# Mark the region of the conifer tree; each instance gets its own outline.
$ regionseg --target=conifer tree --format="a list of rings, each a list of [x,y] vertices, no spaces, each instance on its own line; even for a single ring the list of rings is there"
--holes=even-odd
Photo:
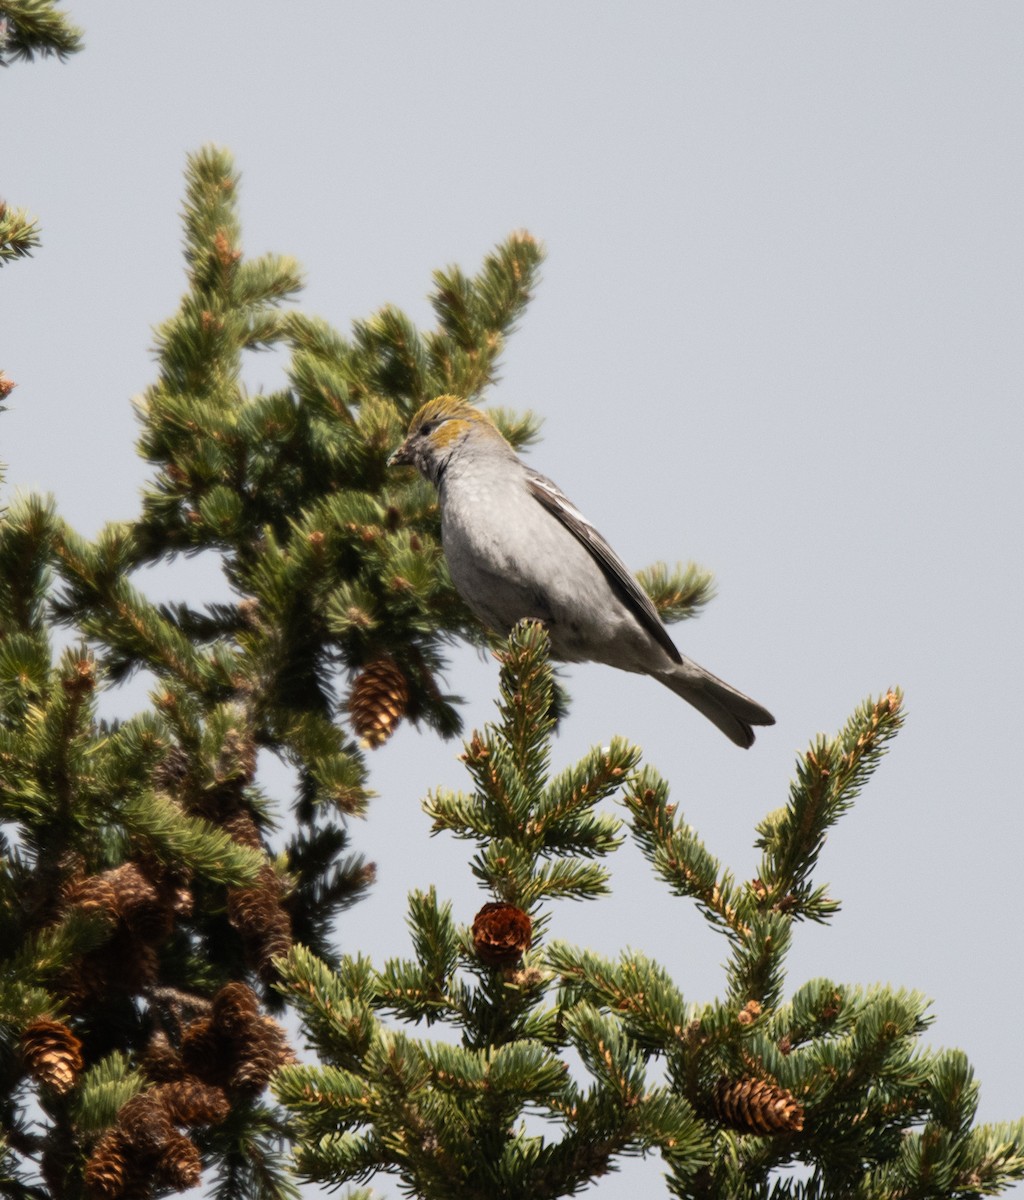
[[[516,628],[503,651],[499,721],[470,737],[463,756],[475,791],[432,793],[424,803],[435,827],[476,844],[470,868],[491,898],[469,923],[430,889],[409,896],[413,957],[376,966],[363,954],[345,956],[337,972],[299,946],[288,957],[283,986],[302,1010],[305,1028],[322,1066],[284,1066],[273,1087],[297,1120],[297,1161],[302,1177],[331,1184],[393,1174],[407,1194],[429,1200],[541,1200],[575,1194],[631,1153],[660,1152],[669,1194],[699,1200],[967,1198],[995,1194],[1024,1174],[1024,1123],[974,1127],[978,1088],[964,1054],[922,1047],[929,1005],[919,993],[814,979],[785,996],[785,956],[799,921],[826,922],[839,906],[813,878],[825,834],[855,800],[904,720],[901,695],[895,690],[860,705],[836,737],[819,737],[799,759],[787,802],[759,825],[760,875],[743,885],[721,866],[670,804],[666,782],[640,762],[640,750],[617,739],[551,778],[552,682],[544,630],[527,622]],[[612,960],[546,937],[558,919],[550,903],[561,898],[598,899],[606,889],[605,859],[623,838],[619,819],[595,806],[618,793],[630,832],[671,893],[693,901],[729,948],[724,994],[714,1002],[688,1002],[665,968],[634,950]],[[458,1039],[432,1040],[407,1031],[416,1022],[444,1027]],[[779,1173],[795,1163],[806,1169],[799,1182]],[[582,1078],[570,1069],[570,1050],[583,1062]]]
[[[412,957],[376,967],[337,919],[372,883],[372,868],[350,849],[346,820],[368,806],[367,757],[404,719],[452,736],[461,729],[457,703],[439,684],[451,638],[490,643],[454,592],[440,553],[437,504],[421,481],[385,466],[413,411],[441,392],[480,400],[495,381],[504,341],[529,300],[543,254],[529,234],[512,235],[470,276],[453,267],[434,275],[435,328],[422,332],[391,306],[355,326],[350,337],[285,304],[302,286],[298,265],[284,256],[244,257],[237,214],[237,176],[227,153],[207,148],[189,159],[184,213],[187,290],[176,313],[157,329],[157,379],[139,400],[140,451],[154,469],[137,518],[83,539],[45,498],[16,500],[0,519],[0,1195],[51,1200],[158,1196],[204,1183],[219,1197],[281,1198],[295,1194],[284,1151],[294,1142],[300,1175],[332,1185],[391,1172],[415,1196],[570,1196],[630,1154],[659,1151],[676,1196],[951,1196],[991,1194],[1024,1171],[1022,1127],[973,1128],[974,1084],[964,1057],[919,1048],[928,1017],[921,997],[816,980],[785,997],[784,954],[797,921],[826,920],[836,905],[812,878],[823,836],[863,786],[903,717],[898,692],[860,707],[839,737],[818,740],[800,760],[788,804],[760,825],[760,877],[739,886],[672,810],[665,783],[618,738],[552,779],[548,751],[561,703],[542,630],[524,625],[503,645],[500,720],[466,743],[473,796],[435,792],[427,802],[436,827],[476,844],[470,867],[489,896],[470,922],[428,889],[411,896]],[[731,948],[724,996],[713,1003],[684,1002],[665,968],[631,952],[612,962],[549,938],[559,898],[599,898],[625,825],[599,806],[617,795],[628,827],[671,892],[694,901]],[[231,587],[231,603],[152,603],[139,584],[140,567],[197,553],[217,558]],[[667,620],[693,614],[711,594],[705,572],[652,568],[642,578]],[[143,670],[153,681],[150,706],[118,721],[99,717],[98,693]],[[285,385],[253,396],[240,381],[243,355],[272,345],[288,356]],[[318,1066],[299,1066],[276,1017],[285,1003],[300,1010]],[[294,769],[294,796],[270,795],[260,784],[259,755],[274,754]],[[495,413],[515,446],[535,436],[535,419]],[[814,1172],[808,1184],[770,1183],[772,1170],[798,1161]],[[450,1030],[448,1042],[421,1038],[407,1027],[420,1021]]]
[[[277,256],[245,259],[239,243],[237,176],[226,153],[207,148],[189,162],[184,217],[188,289],[177,312],[157,329],[158,378],[139,400],[140,451],[155,469],[137,521],[112,524],[86,540],[38,496],[15,501],[0,519],[0,818],[3,822],[0,927],[0,1094],[4,1189],[11,1195],[118,1197],[155,1194],[197,1183],[203,1161],[215,1169],[218,1195],[280,1197],[292,1191],[281,1157],[285,1126],[263,1094],[272,1072],[292,1055],[277,1021],[276,963],[296,940],[331,963],[334,921],[372,882],[373,868],[349,850],[345,820],[367,806],[365,754],[405,719],[452,735],[460,729],[456,705],[437,684],[447,641],[455,634],[482,640],[441,566],[436,509],[422,485],[388,474],[385,461],[414,409],[439,390],[475,396],[494,380],[503,342],[530,295],[542,252],[528,235],[514,235],[489,255],[475,278],[454,269],[435,275],[436,329],[421,334],[399,310],[388,307],[344,338],[324,322],[282,307],[302,283],[295,261]],[[233,592],[231,604],[152,603],[132,577],[145,564],[199,553],[217,556]],[[99,719],[96,694],[142,670],[153,678],[152,707],[123,721]],[[242,354],[273,345],[289,353],[287,385],[251,396],[241,383]],[[267,796],[257,779],[259,754],[272,753],[295,769],[293,798]],[[533,434],[530,418],[507,419],[506,430],[519,443]],[[55,624],[67,626],[71,645],[55,649]]]

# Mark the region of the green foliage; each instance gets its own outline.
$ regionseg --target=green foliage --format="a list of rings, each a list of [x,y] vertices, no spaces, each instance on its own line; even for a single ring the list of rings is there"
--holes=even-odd
[[[697,616],[714,596],[714,586],[712,574],[692,563],[678,564],[673,571],[661,562],[637,572],[637,577],[645,591],[650,595],[664,622],[673,622]]]
[[[142,1071],[133,1068],[127,1056],[116,1051],[97,1063],[82,1075],[74,1100],[74,1117],[77,1130],[86,1135],[101,1132],[112,1125],[121,1107],[145,1088],[147,1080]]]
[[[0,7],[0,66],[19,60],[31,61],[37,54],[43,57],[53,55],[62,60],[83,48],[82,33],[57,6],[55,0],[5,0]]]
[[[0,1111],[15,1171],[41,1169],[52,1195],[80,1194],[84,1178],[116,1190],[124,1144],[120,1113],[156,1112],[171,1056],[200,1028],[211,997],[231,981],[251,984],[276,1008],[277,957],[298,940],[335,965],[336,920],[372,883],[373,869],[348,848],[348,819],[368,806],[367,765],[349,700],[366,667],[386,659],[402,687],[401,717],[451,736],[460,728],[456,702],[438,683],[452,636],[488,640],[454,592],[441,555],[436,503],[417,479],[387,470],[387,459],[419,404],[442,390],[479,397],[495,379],[504,342],[530,298],[543,252],[527,234],[516,234],[494,250],[473,277],[452,267],[434,280],[438,328],[423,333],[391,306],[342,335],[317,319],[284,306],[302,288],[301,270],[287,256],[244,257],[238,213],[238,176],[227,153],[208,147],[189,159],[183,217],[187,289],[176,312],[156,328],[157,376],[139,401],[140,453],[154,466],[137,521],[111,523],[89,540],[74,532],[46,499],[18,499],[0,518],[0,945],[0,1090],[12,1098]],[[289,1196],[280,1113],[232,1091],[229,1116],[192,1135],[215,1170],[215,1194],[266,1198]],[[198,553],[218,558],[233,594],[229,604],[155,603],[145,595],[140,568]],[[7,5],[7,48],[19,55],[73,52],[78,42],[49,4]],[[252,396],[241,382],[244,355],[269,346],[289,355],[284,388]],[[152,682],[150,707],[122,721],[100,719],[99,694],[141,672]],[[418,915],[429,986],[446,970],[445,928],[424,908]],[[36,237],[29,220],[5,208],[0,217],[8,255],[28,252]],[[286,763],[296,780],[293,796],[269,795],[259,779],[261,754]],[[44,1080],[42,1134],[18,1135],[32,1071]],[[535,420],[502,413],[501,422],[519,445],[536,434]],[[74,1084],[76,1054],[84,1068],[67,1103],[44,1081],[61,1062],[60,1088]],[[587,868],[545,884],[549,892],[578,890],[586,881]],[[179,1147],[178,1176],[190,1180],[195,1147]],[[253,1043],[259,1081],[274,1063]],[[32,1062],[19,1041],[36,1025]],[[54,624],[70,631],[55,650]]]
[[[472,796],[437,792],[426,803],[436,827],[478,843],[472,869],[499,908],[513,908],[520,929],[532,927],[532,936],[495,962],[478,943],[483,908],[471,932],[431,890],[411,894],[409,916],[414,956],[374,968],[365,958],[345,958],[337,975],[310,953],[296,948],[284,967],[284,989],[297,1006],[323,1066],[287,1066],[278,1075],[274,1090],[298,1122],[298,1168],[307,1179],[331,1183],[368,1178],[379,1171],[397,1174],[410,1193],[423,1196],[557,1196],[571,1194],[614,1166],[617,1156],[659,1148],[696,1168],[703,1160],[704,1136],[688,1102],[647,1081],[644,1052],[619,1021],[587,1002],[554,1004],[557,980],[540,946],[550,917],[545,903],[555,898],[594,899],[608,888],[601,860],[620,844],[619,822],[595,807],[622,787],[638,760],[636,749],[617,739],[552,778],[549,765],[553,684],[545,632],[534,624],[519,625],[501,653],[499,720],[467,742],[465,760],[476,789]],[[422,1021],[459,1031],[461,1042],[415,1040],[383,1022],[389,1016],[410,1024]],[[576,1083],[563,1054],[571,1046],[582,1060],[589,1084]],[[535,1135],[522,1122],[526,1116],[545,1119],[551,1136]]]
[[[285,965],[283,987],[295,999],[322,1065],[284,1067],[275,1090],[296,1121],[297,1163],[305,1178],[331,1185],[394,1173],[411,1196],[530,1197],[572,1195],[632,1153],[660,1152],[669,1193],[680,1197],[750,1199],[963,1197],[997,1193],[1024,1174],[1024,1125],[976,1127],[977,1086],[964,1055],[922,1047],[929,1005],[919,993],[812,980],[784,999],[785,957],[798,921],[826,922],[838,906],[812,880],[824,838],[872,773],[904,718],[898,691],[861,705],[836,738],[819,738],[799,760],[788,804],[760,824],[761,877],[739,886],[670,804],[667,784],[625,743],[614,741],[552,778],[550,771],[552,677],[542,628],[524,623],[503,648],[497,723],[470,737],[464,757],[475,791],[434,793],[424,803],[436,826],[478,845],[470,868],[493,898],[467,929],[432,889],[409,896],[413,956],[374,967],[365,957],[344,959],[339,972],[297,948]],[[665,967],[634,950],[612,959],[557,941],[542,944],[558,896],[594,899],[607,889],[603,859],[621,843],[617,819],[595,807],[618,791],[640,849],[673,894],[693,901],[728,948],[725,996],[712,1002],[687,1001]],[[532,943],[497,959],[487,933],[488,910],[510,905],[532,916]],[[423,1022],[458,1034],[458,1043],[414,1038],[401,1027]]]
[[[30,61],[37,55],[44,57],[53,55],[62,60],[82,49],[82,34],[56,5],[55,0],[5,0],[0,6],[0,69],[18,60]],[[9,207],[0,197],[0,267],[19,258],[29,256],[41,244],[39,222],[26,209]],[[0,400],[7,394],[6,381],[0,371]]]
[[[0,266],[19,258],[29,256],[40,244],[40,234],[38,222],[25,209],[11,209],[0,200]]]
[[[434,274],[435,328],[423,332],[391,305],[342,334],[285,304],[301,289],[301,271],[290,257],[245,258],[237,212],[238,177],[227,153],[208,147],[189,159],[184,215],[187,290],[176,313],[156,329],[157,377],[139,401],[140,452],[154,468],[138,516],[83,539],[41,498],[15,500],[0,518],[0,1193],[39,1200],[134,1194],[194,1182],[202,1158],[214,1196],[292,1200],[287,1143],[304,1178],[333,1185],[392,1173],[410,1194],[425,1197],[557,1197],[574,1194],[633,1154],[660,1153],[670,1193],[683,1197],[921,1197],[993,1195],[1024,1174],[1024,1125],[975,1126],[977,1086],[962,1054],[922,1049],[928,1006],[919,994],[813,980],[786,997],[785,955],[800,920],[828,921],[839,905],[814,878],[824,839],[866,783],[903,720],[898,691],[861,706],[836,738],[819,738],[799,760],[787,804],[759,825],[759,877],[739,884],[670,803],[667,783],[618,737],[553,774],[549,746],[565,698],[552,674],[545,631],[527,623],[497,648],[501,670],[497,720],[465,743],[471,792],[434,792],[425,803],[435,828],[472,843],[470,869],[490,898],[470,924],[429,888],[410,895],[411,956],[376,965],[361,953],[338,954],[336,920],[371,884],[374,870],[349,848],[349,820],[369,805],[364,716],[386,712],[450,736],[460,729],[457,701],[439,686],[452,638],[492,645],[455,593],[441,554],[436,498],[412,473],[389,473],[386,460],[419,405],[441,392],[478,400],[497,379],[502,349],[532,295],[543,252],[525,232],[498,245],[473,276],[454,266]],[[597,900],[609,891],[608,857],[623,842],[623,821],[601,807],[617,795],[640,850],[672,894],[694,902],[728,949],[723,998],[688,1002],[664,966],[628,949],[613,960],[547,938],[558,899]],[[198,553],[217,559],[232,591],[227,604],[156,603],[145,596],[141,567]],[[7,52],[69,54],[79,43],[49,2],[25,0],[5,6]],[[711,577],[697,567],[652,567],[641,579],[666,621],[693,616],[712,596]],[[284,1066],[273,1083],[284,1113],[259,1099],[273,1068],[288,1059],[279,1027],[258,1009],[295,1006],[320,1062]],[[100,719],[100,693],[142,671],[151,683],[150,706],[123,720]],[[245,353],[273,346],[288,356],[284,386],[252,395],[241,383]],[[36,241],[30,219],[0,211],[0,258],[26,253]],[[259,771],[262,754],[286,763],[296,780],[292,795],[269,794]],[[537,437],[536,417],[495,411],[495,420],[517,447]],[[408,1030],[421,1023],[444,1035],[432,1041]],[[808,1174],[801,1183],[779,1175],[795,1163]]]

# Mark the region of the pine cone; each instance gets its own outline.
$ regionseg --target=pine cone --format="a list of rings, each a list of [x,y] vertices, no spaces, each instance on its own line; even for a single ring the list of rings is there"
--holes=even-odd
[[[390,657],[381,657],[365,666],[355,680],[349,698],[349,710],[354,728],[367,748],[377,748],[390,738],[405,713],[409,702],[409,686],[405,675]]]
[[[157,885],[147,872],[137,862],[128,862],[106,874],[117,895],[119,915],[125,926],[145,942],[152,944],[162,941],[170,932],[173,927],[173,909]]]
[[[481,908],[474,919],[472,930],[475,951],[480,960],[491,966],[511,966],[517,964],[532,944],[532,920],[526,912],[511,904],[500,902],[490,902]]]
[[[162,761],[155,766],[153,773],[153,783],[156,788],[167,793],[176,799],[182,799],[189,779],[190,771],[190,763],[188,753],[178,745],[172,745],[167,751]]]
[[[174,1134],[163,1147],[158,1162],[158,1170],[177,1191],[185,1191],[198,1185],[201,1179],[202,1162],[199,1150],[191,1140],[183,1135]]]
[[[202,1017],[190,1022],[185,1031],[181,1043],[181,1056],[187,1071],[205,1083],[215,1086],[226,1086],[233,1066],[233,1053],[230,1041],[216,1031],[210,1018]]]
[[[251,988],[243,982],[233,981],[221,987],[214,997],[212,1004],[212,1017],[215,1028],[231,1037],[243,1036],[259,1019],[259,1005],[257,997]]]
[[[283,1030],[276,1020],[259,1014],[255,996],[245,984],[231,983],[222,988],[214,998],[211,1017],[200,1018],[190,1023],[182,1039],[181,1054],[187,1070],[199,1080],[213,1087],[252,1093],[262,1091],[278,1066],[294,1060]]]
[[[112,920],[116,919],[119,913],[117,892],[105,872],[104,874],[81,877],[70,881],[66,887],[63,897],[68,908],[78,908],[83,912],[91,914],[96,913],[101,914]]]
[[[246,1092],[261,1092],[277,1068],[284,1063],[294,1059],[281,1027],[274,1019],[262,1016],[249,1033],[244,1043],[238,1047],[240,1060],[231,1080],[233,1087]]]
[[[257,966],[261,979],[267,982],[274,982],[278,977],[277,969],[274,965],[274,959],[289,952],[293,944],[291,918],[283,908],[278,907],[257,948]]]
[[[182,1077],[184,1068],[180,1054],[163,1033],[157,1033],[152,1037],[143,1054],[141,1064],[146,1074],[154,1083],[163,1084],[176,1081]]]
[[[714,1111],[721,1122],[741,1132],[772,1134],[802,1131],[804,1120],[804,1109],[789,1091],[765,1080],[749,1078],[732,1081],[723,1077],[716,1086],[713,1095]]]
[[[97,1142],[86,1164],[84,1174],[86,1186],[90,1195],[105,1200],[111,1200],[122,1195],[126,1185],[128,1174],[125,1152],[127,1147],[124,1137],[117,1128],[107,1131]]]
[[[292,946],[291,919],[281,905],[282,884],[270,865],[266,863],[260,870],[258,881],[254,886],[228,889],[228,914],[230,923],[242,934],[255,965],[263,979],[272,980],[277,977],[271,961],[275,956],[286,953]]]
[[[262,841],[259,829],[251,813],[242,808],[222,822],[222,827],[234,841],[244,846],[258,850],[262,848]]]
[[[162,1097],[172,1121],[176,1124],[192,1127],[197,1125],[218,1124],[226,1119],[230,1111],[230,1104],[224,1091],[219,1087],[210,1086],[193,1077],[188,1077],[161,1086]]]
[[[64,1023],[40,1017],[26,1027],[21,1036],[21,1050],[29,1071],[36,1080],[59,1093],[65,1093],[72,1088],[83,1065],[80,1041]]]
[[[117,1123],[125,1140],[132,1149],[146,1154],[158,1154],[174,1133],[170,1114],[161,1094],[162,1089],[154,1088],[136,1094],[118,1110]]]
[[[274,913],[278,910],[279,894],[277,886],[267,886],[263,881],[262,870],[259,884],[249,887],[236,887],[229,889],[227,900],[227,910],[230,923],[246,938],[257,939],[273,922]]]

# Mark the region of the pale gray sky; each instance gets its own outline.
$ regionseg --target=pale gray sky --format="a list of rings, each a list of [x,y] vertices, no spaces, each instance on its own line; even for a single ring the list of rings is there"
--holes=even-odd
[[[753,824],[784,801],[795,755],[818,730],[834,731],[862,698],[898,682],[906,691],[910,722],[855,809],[828,841],[820,871],[844,906],[830,928],[798,928],[790,963],[791,989],[813,976],[914,987],[934,998],[933,1044],[964,1048],[982,1080],[981,1119],[1007,1120],[1024,1114],[1020,889],[1024,822],[1020,800],[1022,508],[1024,9],[1018,3],[599,3],[174,3],[80,0],[70,7],[86,31],[87,50],[66,64],[18,65],[0,74],[0,194],[40,215],[45,245],[33,260],[5,268],[0,289],[0,365],[20,384],[0,425],[9,486],[54,491],[64,515],[84,532],[135,513],[145,466],[135,456],[130,398],[153,379],[151,327],[173,311],[183,288],[179,215],[185,154],[210,140],[230,147],[241,170],[245,250],[295,254],[309,273],[301,304],[341,328],[392,301],[426,324],[430,270],[455,261],[469,272],[508,231],[526,226],[550,251],[539,294],[509,348],[495,402],[544,415],[544,437],[530,461],[557,480],[632,566],[691,557],[716,571],[720,595],[702,620],[675,628],[683,650],[772,708],[779,723],[744,754],[655,682],[592,666],[572,671],[573,711],[555,748],[558,767],[617,732],[639,742],[708,846],[743,878],[754,873]],[[418,799],[433,785],[465,786],[457,747],[405,729],[371,763],[379,798],[352,841],[379,865],[379,887],[342,925],[346,945],[381,958],[409,950],[403,923],[407,888],[436,882],[467,921],[479,903],[460,844],[429,837]],[[720,993],[725,949],[685,902],[668,897],[630,847],[619,853],[611,899],[557,910],[552,932],[612,954],[628,943],[661,958],[691,1001]],[[468,697],[467,727],[491,718],[496,669],[468,652],[456,656],[447,684]],[[657,1187],[657,1161],[626,1166],[594,1190],[605,1200]],[[159,594],[205,599],[215,581],[187,564],[152,577]],[[249,365],[252,386],[276,384],[281,365],[267,355]]]

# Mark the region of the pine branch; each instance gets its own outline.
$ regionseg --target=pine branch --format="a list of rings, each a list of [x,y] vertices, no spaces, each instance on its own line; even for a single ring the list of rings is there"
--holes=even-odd
[[[19,60],[30,61],[37,55],[44,57],[53,55],[62,61],[83,48],[82,31],[71,24],[65,13],[58,8],[54,0],[6,0],[0,10],[0,67]]]
[[[82,1075],[74,1100],[74,1119],[77,1130],[86,1135],[98,1134],[114,1123],[118,1112],[130,1099],[141,1092],[146,1085],[146,1079],[142,1072],[133,1068],[127,1056],[116,1051],[98,1062]]]
[[[233,886],[241,886],[255,882],[265,861],[264,856],[232,839],[229,834],[204,820],[186,816],[177,805],[161,796],[143,793],[130,798],[120,807],[119,814],[127,830],[146,844],[159,859],[170,865],[181,865],[200,873],[212,882]]]
[[[631,778],[624,800],[631,819],[632,830],[643,854],[653,866],[655,873],[667,883],[674,894],[695,899],[703,914],[712,925],[734,938],[746,938],[749,932],[731,873],[723,870],[717,859],[708,852],[692,828],[677,817],[675,805],[670,803],[667,783],[650,767]]]
[[[673,571],[661,562],[637,571],[637,579],[653,601],[664,622],[671,623],[695,617],[714,598],[715,592],[712,574],[693,563],[684,565],[678,564]]]
[[[837,737],[819,738],[797,763],[797,778],[791,786],[788,805],[765,819],[759,826],[758,847],[764,851],[756,887],[761,908],[784,906],[793,916],[824,920],[837,906],[809,889],[809,878],[824,844],[826,832],[847,811],[876,768],[904,721],[901,693],[897,690],[860,706]]]
[[[473,400],[498,379],[496,368],[505,338],[511,331],[531,298],[544,251],[526,231],[511,236],[486,258],[478,275],[472,280],[456,267],[434,273],[435,291],[431,299],[439,320],[440,330],[427,336],[426,345],[432,367],[430,379],[432,395],[450,393]]]
[[[342,336],[324,322],[286,307],[303,278],[288,256],[244,257],[238,213],[238,174],[227,152],[207,147],[189,159],[184,217],[187,294],[157,334],[158,377],[140,402],[140,453],[155,466],[137,522],[109,526],[91,543],[64,527],[46,501],[16,502],[0,521],[0,945],[10,948],[0,974],[0,1191],[41,1199],[75,1189],[114,1198],[193,1186],[210,1166],[216,1196],[288,1200],[296,1194],[280,1151],[292,1139],[301,1175],[332,1186],[392,1173],[410,1195],[467,1199],[571,1196],[633,1154],[661,1153],[672,1194],[690,1197],[913,1197],[993,1194],[1024,1173],[1024,1125],[976,1127],[977,1086],[964,1056],[921,1049],[928,1003],[915,993],[813,980],[784,1000],[786,951],[800,919],[826,920],[838,904],[812,879],[825,837],[866,783],[903,720],[898,691],[862,706],[836,738],[819,738],[800,760],[787,805],[759,826],[760,876],[742,887],[669,803],[667,784],[617,737],[553,773],[550,744],[563,701],[540,626],[521,624],[504,643],[485,634],[456,594],[442,557],[437,499],[418,480],[390,475],[386,462],[416,406],[441,391],[477,398],[496,380],[503,344],[532,294],[543,252],[528,234],[509,237],[471,274],[454,266],[434,276],[435,329],[424,331],[390,305]],[[424,805],[435,827],[472,842],[470,868],[489,896],[476,913],[456,913],[431,887],[410,893],[410,953],[382,964],[335,952],[334,918],[372,881],[373,868],[347,850],[346,818],[367,808],[367,751],[383,752],[402,721],[458,731],[457,699],[441,691],[452,638],[495,647],[501,667],[497,718],[465,743],[468,792],[433,792]],[[689,1005],[666,968],[631,950],[612,960],[549,939],[560,898],[594,899],[608,892],[607,856],[622,842],[619,818],[600,807],[622,790],[633,837],[672,894],[691,900],[730,945],[723,998]],[[234,600],[216,605],[149,602],[133,576],[143,564],[206,550],[219,557]],[[711,577],[698,568],[653,566],[642,579],[666,621],[694,615],[711,596]],[[97,720],[96,689],[141,667],[158,677],[151,708],[121,723]],[[252,396],[241,383],[246,352],[273,344],[291,355],[280,390]],[[299,1066],[250,983],[264,988],[264,1005],[293,1005],[319,1062]],[[259,783],[260,753],[272,752],[295,770],[290,823]],[[537,418],[497,410],[496,419],[517,446],[536,437]],[[54,658],[49,639],[55,619],[89,640]],[[258,1099],[271,1079],[288,1118]],[[421,1021],[444,1029],[434,1042],[406,1028]],[[779,1176],[796,1163],[811,1173],[804,1181]]]
[[[0,267],[19,258],[30,256],[41,244],[39,222],[24,209],[12,209],[0,200]],[[0,65],[3,65],[2,48],[0,48]]]
[[[622,1022],[623,1028],[639,1047],[648,1049],[660,1046],[683,1036],[695,1015],[662,967],[637,952],[623,952],[617,963],[585,950],[580,950],[562,943],[554,943],[548,948],[547,962],[560,977],[565,993],[563,1004],[570,1005],[581,1000],[616,1014]]]

